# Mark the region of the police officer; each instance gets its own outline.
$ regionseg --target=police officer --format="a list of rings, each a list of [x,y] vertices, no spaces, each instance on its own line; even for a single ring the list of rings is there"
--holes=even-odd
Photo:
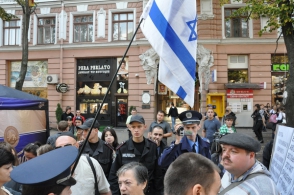
[[[83,149],[83,154],[87,154],[91,157],[92,157],[98,161],[102,168],[107,179],[109,174],[112,162],[112,155],[113,151],[111,146],[107,143],[102,140],[99,139],[98,134],[100,125],[98,121],[96,120],[94,124],[93,129],[90,135],[88,140],[83,142],[81,144],[86,144],[84,150]],[[83,130],[83,137],[86,138],[88,133],[89,133],[91,126],[95,119],[93,118],[89,118],[83,123],[84,124],[77,127]],[[80,147],[80,151],[81,149],[83,147]]]
[[[186,134],[182,137],[178,136],[175,142],[170,145],[170,147],[164,150],[159,160],[159,165],[163,168],[168,168],[171,163],[180,155],[187,152],[193,152],[198,153],[210,159],[211,158],[210,149],[210,144],[206,141],[203,140],[197,133],[201,126],[200,123],[202,116],[199,112],[195,111],[186,111],[184,112],[180,113],[179,118],[182,122],[184,126],[184,134]],[[178,132],[180,126],[178,124],[177,129]]]
[[[70,186],[75,185],[76,181],[71,175],[70,170],[71,166],[77,158],[78,152],[77,148],[72,146],[68,146],[63,148],[57,149],[44,154],[30,160],[14,168],[10,175],[12,179],[18,183],[23,184],[22,195],[52,195],[56,194],[63,195],[70,195],[71,193]]]
[[[135,115],[131,117],[129,125],[132,136],[131,138],[117,147],[117,155],[115,160],[112,165],[109,177],[109,181],[112,192],[113,195],[119,195],[120,193],[118,183],[118,179],[116,174],[119,169],[125,164],[132,162],[139,162],[145,166],[148,170],[148,184],[147,191],[146,195],[155,195],[159,193],[164,186],[155,185],[161,183],[162,179],[161,170],[158,166],[157,160],[158,162],[157,146],[154,142],[148,139],[144,138],[144,131],[146,130],[145,119],[140,115]]]

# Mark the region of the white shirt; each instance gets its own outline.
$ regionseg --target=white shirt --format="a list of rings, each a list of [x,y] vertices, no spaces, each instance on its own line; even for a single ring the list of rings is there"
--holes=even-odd
[[[95,181],[94,176],[91,168],[85,155],[82,155],[75,170],[74,175],[75,180],[76,179],[77,183],[73,186],[71,187],[72,195],[94,195],[95,193],[95,187],[94,189]],[[100,193],[105,193],[110,191],[109,186],[110,186],[106,178],[102,168],[96,159],[90,157],[92,161],[96,171],[98,185],[98,189]]]
[[[9,195],[14,195],[12,194],[11,194],[3,185],[1,188],[3,191]]]

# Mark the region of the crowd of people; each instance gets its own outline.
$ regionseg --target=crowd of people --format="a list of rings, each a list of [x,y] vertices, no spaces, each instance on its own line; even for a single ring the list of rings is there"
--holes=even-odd
[[[98,121],[93,118],[85,119],[77,110],[75,116],[71,112],[71,108],[67,106],[58,125],[58,133],[49,137],[46,144],[42,145],[38,142],[28,144],[23,150],[26,162],[19,164],[16,152],[12,146],[5,142],[0,143],[0,195],[67,195],[71,194],[78,195],[142,195],[189,195],[210,195],[261,194],[274,195],[279,194],[268,170],[269,164],[266,160],[262,163],[256,159],[256,153],[260,151],[263,141],[262,130],[269,123],[273,123],[271,127],[274,133],[276,124],[285,119],[283,109],[275,106],[271,109],[266,106],[256,104],[252,117],[254,121],[253,129],[258,139],[237,132],[236,128],[237,118],[231,107],[227,106],[225,115],[220,120],[212,105],[208,105],[207,112],[203,115],[196,111],[185,111],[180,114],[172,103],[168,116],[173,117],[172,126],[164,119],[165,115],[164,111],[157,111],[156,120],[147,128],[144,117],[138,114],[136,108],[131,111],[132,115],[128,117],[126,124],[129,131],[129,139],[119,144],[115,130],[109,126],[102,130]],[[176,138],[169,146],[166,139],[172,136],[173,132]],[[272,146],[269,142],[266,153],[271,152]],[[78,152],[83,153],[77,161]],[[147,129],[148,137],[143,135]],[[276,123],[272,122],[275,114]],[[181,122],[177,123],[178,118]]]

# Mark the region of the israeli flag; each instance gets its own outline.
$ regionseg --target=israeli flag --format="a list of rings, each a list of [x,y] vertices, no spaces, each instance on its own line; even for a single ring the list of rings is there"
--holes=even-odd
[[[147,4],[141,17],[145,19],[141,26],[142,31],[154,49],[160,57],[158,80],[164,84],[181,98],[192,107],[194,106],[195,73],[196,69],[197,32],[197,25],[196,0],[149,0],[148,4]]]

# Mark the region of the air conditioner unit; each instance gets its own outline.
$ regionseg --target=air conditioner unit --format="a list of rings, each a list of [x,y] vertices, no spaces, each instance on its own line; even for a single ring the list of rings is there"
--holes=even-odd
[[[47,84],[57,84],[58,82],[58,75],[56,74],[51,74],[46,76]]]

